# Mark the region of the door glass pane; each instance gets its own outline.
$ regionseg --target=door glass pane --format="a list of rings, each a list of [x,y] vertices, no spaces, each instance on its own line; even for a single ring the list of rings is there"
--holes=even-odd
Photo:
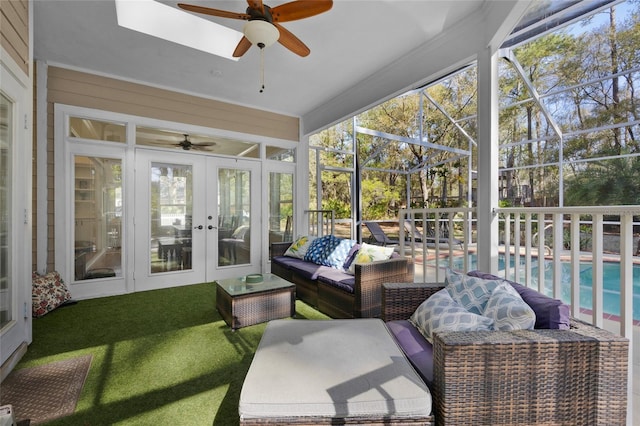
[[[219,239],[218,262],[219,266],[245,264],[250,262],[250,225],[251,202],[250,186],[251,172],[246,170],[228,169],[220,169],[218,175],[218,231]]]
[[[269,215],[269,245],[273,242],[292,241],[293,197],[293,174],[289,173],[270,172],[269,174],[268,191]]]
[[[193,193],[192,166],[160,163],[153,163],[151,168],[150,215],[151,232],[150,247],[151,273],[160,273],[169,271],[190,270],[192,266],[192,217]]]
[[[74,162],[74,217],[75,229],[74,238],[75,280],[87,280],[122,276],[122,264],[121,243],[123,202],[122,193],[122,163],[120,159],[80,156],[76,156]]]
[[[11,202],[12,172],[11,168],[12,162],[13,126],[13,105],[9,99],[0,93],[0,329],[13,320],[12,304],[13,298],[11,273],[10,269],[11,261],[11,252],[8,245],[11,240]]]

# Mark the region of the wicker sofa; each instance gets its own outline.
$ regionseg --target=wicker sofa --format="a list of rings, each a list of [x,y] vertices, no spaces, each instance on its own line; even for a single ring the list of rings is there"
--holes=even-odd
[[[381,299],[382,283],[389,282],[413,281],[413,264],[410,259],[397,256],[387,260],[355,265],[355,275],[349,275],[336,269],[317,265],[284,255],[292,242],[276,242],[271,244],[271,272],[295,284],[296,288],[296,297],[326,314],[334,318],[364,318],[381,317]]]
[[[407,320],[423,301],[443,288],[443,284],[391,283],[383,285],[382,318],[411,362],[424,379],[432,392],[434,413],[436,425],[534,425],[626,425],[628,340],[568,316],[568,329],[539,329],[510,331],[484,331],[448,332],[435,334],[432,346]],[[544,296],[528,288],[531,297],[538,299]],[[531,305],[526,296],[521,294],[524,301]]]

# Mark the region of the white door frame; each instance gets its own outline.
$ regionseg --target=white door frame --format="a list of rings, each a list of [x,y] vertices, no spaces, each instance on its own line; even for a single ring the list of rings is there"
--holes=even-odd
[[[93,140],[73,140],[69,136],[69,116],[82,116],[82,109],[60,105],[56,105],[54,109],[55,131],[54,141],[55,147],[55,161],[54,170],[56,191],[54,200],[55,216],[55,267],[67,285],[74,299],[82,299],[120,294],[129,291],[129,274],[128,261],[130,257],[127,251],[129,246],[126,242],[122,244],[122,276],[118,277],[75,281],[74,269],[75,258],[71,255],[74,251],[74,191],[75,176],[74,157],[79,156],[113,158],[122,160],[123,173],[122,191],[125,196],[122,220],[123,241],[128,241],[127,232],[131,217],[129,203],[131,189],[132,173],[128,172],[131,162],[126,143],[109,143]],[[121,116],[103,113],[92,118],[99,120],[121,121]]]
[[[0,332],[0,363],[3,367],[1,380],[16,364],[32,339],[31,296],[31,284],[32,254],[31,250],[32,232],[31,212],[32,192],[32,114],[32,80],[18,67],[5,50],[0,47],[0,91],[13,103],[12,118],[13,139],[10,159],[12,171],[11,180],[11,207],[5,212],[8,216],[11,230],[8,241],[9,258],[7,264],[12,291],[9,302],[12,313],[12,319]]]
[[[141,148],[136,150],[135,217],[135,272],[135,292],[207,282],[261,271],[261,240],[262,210],[261,171],[260,162],[256,161],[199,155],[193,153],[171,152]],[[150,208],[150,171],[152,163],[162,163],[188,166],[192,168],[192,177],[193,196],[191,234],[191,269],[161,272],[151,272],[151,230],[149,214]],[[249,264],[233,265],[218,265],[218,173],[220,169],[233,169],[246,170],[251,173],[251,204],[250,227],[251,239]]]
[[[202,156],[137,148],[135,157],[136,167],[135,187],[136,197],[134,209],[135,223],[134,233],[135,237],[134,249],[135,257],[135,291],[142,291],[205,282],[205,269],[201,266],[199,254],[205,250],[205,229],[198,229],[200,224],[204,222],[205,208],[204,197],[196,194],[204,194],[206,180],[204,176],[206,169],[206,161]],[[152,272],[150,255],[151,251],[151,226],[149,213],[151,204],[151,196],[150,180],[151,168],[153,163],[159,163],[181,165],[191,167],[192,171],[193,202],[192,249],[193,256],[192,269],[162,272]]]
[[[211,214],[215,220],[214,227],[216,226],[218,214],[218,178],[220,169],[237,169],[251,172],[251,181],[250,185],[251,195],[250,230],[250,264],[222,266],[218,265],[217,248],[215,252],[215,259],[208,255],[206,281],[242,276],[247,274],[261,272],[262,266],[263,246],[262,242],[263,234],[261,230],[264,226],[263,215],[264,209],[263,192],[261,188],[265,187],[262,181],[261,165],[260,161],[215,157],[210,157],[208,161],[208,182],[212,183],[207,190],[207,215]],[[208,247],[217,247],[218,232],[208,232]]]
[[[102,147],[114,150],[107,157],[123,157],[123,200],[122,243],[128,254],[123,259],[123,283],[115,287],[112,295],[144,290],[157,287],[142,285],[140,277],[135,276],[135,265],[139,260],[135,247],[138,240],[136,233],[137,220],[134,216],[135,205],[139,195],[136,191],[136,151],[147,150],[174,158],[185,154],[203,159],[206,163],[206,183],[214,192],[207,190],[206,202],[217,201],[217,189],[213,181],[217,181],[216,163],[226,167],[247,166],[252,172],[252,207],[256,213],[251,215],[251,265],[236,265],[212,267],[213,260],[206,259],[208,270],[200,283],[211,277],[217,279],[264,271],[268,271],[268,247],[262,243],[268,236],[263,229],[262,212],[267,210],[267,193],[261,189],[261,179],[266,179],[265,164],[272,170],[282,168],[296,172],[297,166],[293,163],[265,160],[266,145],[299,150],[301,146],[296,142],[197,126],[181,123],[63,104],[54,104],[55,188],[70,188],[71,171],[70,162],[70,152],[77,152],[73,144],[90,146],[93,153],[102,152]],[[201,152],[186,152],[179,150],[136,145],[136,126],[152,127],[186,133],[198,133],[256,143],[260,145],[260,156],[251,159],[227,156],[215,156]],[[68,211],[74,206],[65,204],[60,194],[64,191],[57,190],[55,201],[55,269],[59,271],[66,282],[73,282],[73,259],[69,260],[73,250],[73,241],[68,241],[72,225]],[[67,121],[70,116],[121,123],[126,126],[126,142],[120,143],[88,140],[68,137]],[[105,296],[99,289],[83,283],[82,291],[75,285],[70,285],[74,299],[81,299]],[[41,231],[38,235],[38,245],[46,247],[48,239],[47,234]],[[46,258],[38,264],[38,270],[46,270]],[[212,207],[208,205],[202,211],[214,211]],[[206,238],[218,238],[208,231]],[[166,281],[156,288],[170,286]],[[180,285],[174,278],[170,285]],[[44,213],[38,210],[39,216]]]

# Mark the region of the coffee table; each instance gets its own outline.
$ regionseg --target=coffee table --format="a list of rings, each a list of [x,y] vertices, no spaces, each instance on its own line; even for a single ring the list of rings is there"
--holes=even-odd
[[[281,318],[295,316],[295,285],[273,274],[264,273],[262,282],[253,284],[247,283],[245,277],[217,280],[216,301],[216,308],[226,323],[234,330],[243,327]]]
[[[433,425],[432,402],[429,390],[408,361],[381,319],[312,320],[290,319],[272,321],[267,325],[242,387],[239,403],[240,425],[274,425],[345,424],[388,425],[392,424],[413,425]]]

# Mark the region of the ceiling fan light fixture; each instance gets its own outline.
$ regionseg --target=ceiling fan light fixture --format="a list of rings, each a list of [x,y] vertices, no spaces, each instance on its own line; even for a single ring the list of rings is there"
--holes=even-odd
[[[243,31],[245,36],[252,44],[257,46],[261,49],[268,47],[278,41],[280,34],[279,30],[272,24],[263,20],[250,20],[245,25]]]

